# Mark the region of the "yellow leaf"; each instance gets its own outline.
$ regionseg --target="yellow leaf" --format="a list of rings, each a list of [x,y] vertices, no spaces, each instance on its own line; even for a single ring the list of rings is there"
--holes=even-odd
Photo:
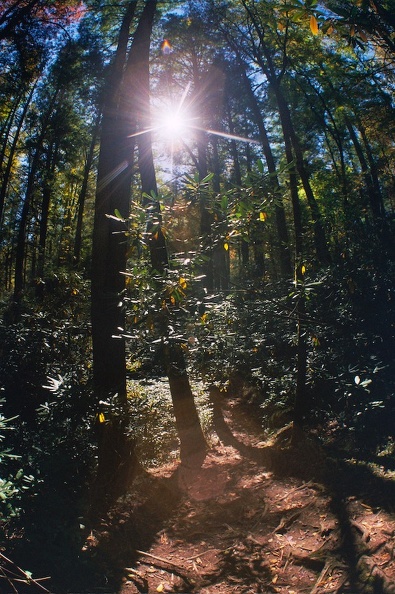
[[[313,35],[317,35],[319,30],[318,28],[318,24],[317,20],[314,15],[311,15],[310,20],[310,28]]]
[[[176,304],[176,300],[174,296],[172,295],[171,294],[170,299],[171,304],[175,305]]]
[[[229,249],[229,244],[228,243],[224,243],[224,248],[227,252]]]
[[[267,217],[267,214],[263,212],[260,212],[259,219],[261,221],[265,221]]]
[[[161,584],[159,584],[156,590],[156,591],[160,593],[163,592],[164,592],[164,586],[161,582]]]
[[[285,28],[285,27],[284,23],[280,23],[282,22],[278,23],[278,30],[282,32]]]
[[[201,317],[202,324],[203,323],[205,323],[207,319],[207,315],[205,312]]]
[[[186,289],[187,287],[187,283],[185,278],[181,277],[180,276],[179,283],[179,284],[182,289]]]
[[[99,413],[98,418],[99,423],[104,423],[105,421],[105,417],[103,413]]]
[[[304,275],[306,271],[306,269],[305,265],[302,265],[301,270],[301,274]]]

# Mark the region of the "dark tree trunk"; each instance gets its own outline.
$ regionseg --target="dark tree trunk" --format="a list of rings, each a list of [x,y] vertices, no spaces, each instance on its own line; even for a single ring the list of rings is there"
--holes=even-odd
[[[228,291],[230,279],[230,272],[229,251],[225,249],[224,245],[225,241],[226,229],[225,227],[226,215],[219,210],[216,223],[220,225],[220,234],[215,237],[215,244],[213,250],[213,289],[219,291]],[[218,148],[218,138],[213,134],[211,139],[212,151],[212,160],[213,182],[213,190],[216,196],[220,196],[220,166]]]
[[[2,181],[0,191],[0,228],[2,223],[5,200],[7,193],[11,172],[16,150],[19,140],[20,133],[36,86],[36,83],[34,83],[26,100],[15,131],[13,140],[10,148],[9,153],[2,177]],[[1,160],[3,163],[4,154]]]
[[[283,206],[279,181],[277,175],[277,171],[275,162],[262,114],[255,95],[251,87],[251,83],[246,73],[244,65],[241,62],[241,74],[252,111],[258,128],[260,141],[261,142],[270,178],[271,188],[273,193],[276,198],[275,211],[277,231],[279,243],[280,263],[281,274],[286,277],[292,275],[292,265],[289,246],[289,240],[284,205]]]
[[[28,177],[26,189],[18,226],[15,256],[14,289],[14,300],[17,304],[22,297],[22,293],[24,286],[25,248],[26,250],[26,231],[31,201],[33,194],[34,183],[40,156],[40,149],[38,145],[33,155]]]
[[[122,303],[125,281],[122,273],[126,267],[127,244],[124,233],[125,226],[122,220],[112,218],[116,210],[125,218],[129,216],[132,167],[133,163],[135,126],[129,112],[123,112],[130,91],[128,78],[122,79],[130,27],[137,2],[131,2],[128,6],[121,26],[117,52],[110,73],[104,101],[100,143],[92,251],[91,306],[94,385],[96,399],[98,403],[98,464],[95,499],[95,504],[100,506],[104,502],[125,492],[129,481],[136,469],[137,463],[134,452],[134,445],[126,436],[127,408],[125,345],[123,339],[115,337],[124,325],[124,308]],[[117,413],[107,413],[112,408],[99,403],[110,401],[114,403]],[[133,42],[141,35],[143,12]]]
[[[290,140],[296,163],[296,167],[302,183],[310,209],[313,222],[314,239],[317,257],[322,264],[326,264],[330,262],[330,256],[326,240],[326,236],[318,206],[309,181],[309,176],[304,163],[303,154],[297,135],[295,131],[289,107],[281,87],[281,79],[283,75],[283,70],[277,74],[271,51],[266,44],[264,31],[260,25],[255,13],[244,0],[243,5],[252,21],[260,42],[260,52],[255,47],[255,57],[267,79],[275,95],[285,141],[286,137]],[[288,164],[290,162],[287,155]]]
[[[290,111],[279,83],[276,79],[275,81],[270,81],[276,96],[277,103],[284,133],[290,139],[295,156],[296,167],[302,183],[310,210],[313,223],[314,239],[315,247],[318,260],[323,264],[328,264],[331,260],[327,244],[325,231],[322,222],[322,217],[311,187],[307,170],[304,163],[303,153],[296,133],[292,121]]]
[[[74,242],[73,259],[73,266],[78,267],[80,262],[82,243],[82,237],[83,217],[86,198],[88,188],[89,176],[92,168],[94,157],[94,153],[97,141],[97,136],[99,127],[99,123],[98,121],[93,130],[91,143],[89,149],[86,159],[81,187],[78,198],[77,209],[77,218]]]
[[[48,227],[48,221],[52,190],[52,186],[54,175],[57,152],[57,147],[55,146],[48,149],[47,162],[47,169],[44,173],[44,181],[42,191],[41,214],[39,226],[39,236],[38,249],[37,268],[36,272],[37,276],[42,278],[44,275],[46,246]],[[40,283],[37,287],[37,288],[45,286]]]
[[[29,212],[33,195],[35,179],[42,152],[43,141],[46,135],[50,118],[59,93],[59,87],[51,99],[50,104],[42,122],[41,131],[37,139],[35,148],[33,154],[26,187],[25,195],[18,227],[17,238],[15,261],[14,300],[17,303],[21,298],[24,285],[25,252],[26,250],[26,231],[28,220]]]
[[[233,163],[233,170],[234,182],[237,187],[241,188],[242,184],[241,170],[240,166],[239,155],[237,148],[236,140],[231,139],[230,144],[231,148],[231,152]],[[248,269],[249,261],[249,243],[245,237],[241,237],[239,245],[240,252],[240,256],[242,267],[242,276],[245,276]],[[228,123],[230,134],[234,134],[235,132],[230,108],[228,105]]]
[[[372,155],[368,153],[369,163],[366,158],[363,149],[353,125],[349,117],[346,116],[345,120],[348,131],[360,164],[362,173],[364,178],[372,214],[376,221],[384,216],[384,206],[376,168]],[[370,149],[365,135],[361,133],[365,146]]]

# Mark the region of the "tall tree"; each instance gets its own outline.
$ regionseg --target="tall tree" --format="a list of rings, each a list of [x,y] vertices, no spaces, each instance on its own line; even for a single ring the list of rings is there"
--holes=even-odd
[[[135,77],[140,83],[133,100],[139,106],[137,121],[140,133],[138,137],[138,161],[143,203],[148,215],[147,233],[150,252],[151,267],[154,274],[158,272],[165,277],[169,264],[167,249],[162,224],[153,156],[151,130],[149,53],[151,28],[156,8],[157,0],[148,0],[146,5],[147,9],[146,34],[135,47],[136,53],[139,57]],[[182,347],[177,338],[171,336],[168,312],[172,306],[170,301],[158,314],[163,335],[161,353],[169,383],[178,435],[180,440],[180,459],[185,466],[200,466],[206,455],[206,445],[188,376]]]
[[[104,96],[100,140],[92,250],[91,295],[91,308],[94,386],[96,399],[101,404],[98,413],[99,455],[97,481],[99,501],[124,490],[136,464],[133,447],[125,435],[127,398],[126,387],[126,365],[124,340],[116,337],[124,324],[125,313],[122,301],[126,281],[121,273],[125,270],[127,248],[124,225],[119,221],[118,214],[127,219],[130,207],[130,192],[134,150],[134,134],[136,130],[134,107],[128,103],[132,85],[139,85],[130,75],[135,65],[133,61],[127,59],[129,33],[138,1],[132,1],[127,5],[120,29],[116,54],[110,68]],[[132,46],[138,44],[145,32],[146,9],[141,16],[134,34]],[[110,415],[111,400],[115,400],[116,413]]]

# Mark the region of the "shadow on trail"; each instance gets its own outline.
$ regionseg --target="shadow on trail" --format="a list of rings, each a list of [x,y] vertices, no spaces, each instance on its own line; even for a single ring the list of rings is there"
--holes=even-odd
[[[291,476],[304,481],[312,481],[320,484],[330,496],[330,507],[338,522],[341,543],[336,552],[347,566],[347,580],[341,588],[337,590],[338,594],[395,594],[395,584],[388,581],[383,573],[371,563],[367,563],[368,559],[366,546],[358,536],[347,505],[349,499],[357,498],[375,510],[381,509],[395,515],[395,481],[379,475],[369,461],[357,460],[348,460],[337,456],[333,448],[328,449],[307,437],[299,444],[293,446],[282,443],[264,447],[249,446],[236,437],[224,417],[221,404],[224,398],[214,395],[212,399],[214,410],[214,427],[219,438],[225,445],[232,446],[244,457],[253,461],[271,471],[278,477]]]
[[[96,563],[101,569],[103,583],[106,581],[112,592],[116,592],[120,589],[124,579],[126,567],[134,567],[138,559],[144,561],[138,551],[143,550],[148,552],[161,530],[169,519],[173,517],[178,508],[182,495],[178,485],[178,468],[171,477],[167,478],[158,478],[144,472],[136,480],[129,494],[122,500],[118,502],[114,509],[110,510],[97,529],[98,540],[91,549],[90,555],[95,557]],[[141,577],[136,574],[134,581],[138,591],[147,592],[147,585]],[[135,498],[135,488],[145,493],[147,498]],[[188,576],[180,575],[187,583]],[[176,575],[178,571],[172,570]]]

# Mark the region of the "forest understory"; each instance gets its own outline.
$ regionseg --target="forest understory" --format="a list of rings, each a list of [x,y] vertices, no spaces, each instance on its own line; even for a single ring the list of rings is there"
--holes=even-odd
[[[395,0],[119,0],[2,0],[0,14],[0,594],[124,594],[174,592],[186,594],[395,594],[395,284]]]
[[[31,583],[27,591],[41,591],[44,586],[51,592],[117,593],[124,594],[167,592],[210,594],[300,593],[391,594],[395,591],[395,525],[394,520],[395,482],[391,456],[383,456],[380,464],[359,460],[355,451],[346,459],[340,450],[336,456],[336,436],[327,428],[328,449],[313,436],[305,436],[295,445],[290,445],[290,427],[273,435],[270,441],[263,439],[261,424],[251,408],[237,398],[229,398],[219,392],[214,396],[211,446],[201,469],[185,468],[176,461],[141,471],[128,492],[90,531],[72,567],[54,568],[56,576],[53,582]]]

